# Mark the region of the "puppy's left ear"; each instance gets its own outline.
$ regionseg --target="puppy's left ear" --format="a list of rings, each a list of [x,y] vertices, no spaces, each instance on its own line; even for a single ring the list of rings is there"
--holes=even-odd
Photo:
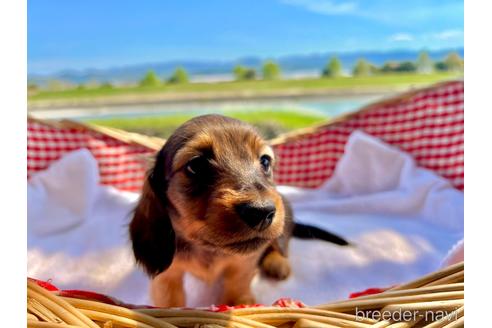
[[[153,172],[157,172],[158,164],[149,174],[145,182],[140,200],[135,210],[133,218],[130,224],[130,235],[133,246],[133,251],[137,262],[141,264],[150,276],[154,276],[166,270],[171,264],[175,253],[176,245],[176,240],[174,231],[168,214],[166,210],[165,187],[165,177],[156,177]]]

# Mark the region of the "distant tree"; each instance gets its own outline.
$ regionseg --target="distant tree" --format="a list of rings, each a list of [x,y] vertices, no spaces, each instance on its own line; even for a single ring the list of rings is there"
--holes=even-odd
[[[391,62],[386,62],[379,70],[379,71],[384,73],[399,72],[415,72],[417,68],[416,67],[415,63],[414,63],[410,61],[401,62],[389,61]]]
[[[353,69],[353,72],[352,72],[354,76],[368,76],[373,74],[374,72],[374,68],[376,68],[372,65],[366,60],[362,58],[357,61],[357,62]]]
[[[422,51],[419,55],[416,64],[417,72],[423,74],[428,74],[432,73],[433,69],[433,64],[428,52]]]
[[[447,70],[455,72],[462,72],[464,68],[464,62],[462,58],[460,57],[458,53],[454,52],[453,52],[449,54],[448,55],[444,61],[445,64],[447,68]]]
[[[251,68],[247,68],[244,74],[244,80],[255,80],[256,78],[256,72],[255,70]]]
[[[178,67],[173,74],[168,80],[169,83],[173,83],[177,84],[188,83],[189,81],[188,74],[184,68],[180,67]]]
[[[140,82],[140,86],[148,87],[149,86],[157,86],[161,84],[161,82],[157,75],[153,70],[149,70],[144,77]]]
[[[322,76],[325,77],[338,77],[342,75],[342,64],[340,60],[336,57],[332,57],[328,63],[325,67],[322,72]]]
[[[443,61],[439,61],[434,64],[434,69],[437,71],[448,71],[448,67],[446,63]]]
[[[279,79],[281,75],[281,71],[280,66],[276,63],[272,61],[268,61],[266,62],[265,62],[262,69],[263,75],[263,79],[268,80],[274,80]]]
[[[246,68],[240,65],[236,65],[233,70],[233,73],[235,77],[235,80],[239,81],[243,79]]]
[[[397,69],[399,65],[399,63],[398,62],[390,61],[389,62],[385,62],[383,66],[380,69],[380,71],[385,73],[390,72],[395,72]]]
[[[409,61],[404,61],[406,62],[401,62],[396,69],[397,72],[414,72],[417,70],[417,66],[413,62]]]
[[[375,65],[374,64],[370,64],[370,69],[371,75],[375,75],[379,73],[380,73],[380,72],[379,68]]]
[[[442,61],[435,63],[434,68],[438,71],[462,72],[464,68],[464,62],[461,58],[458,53],[452,52],[454,53],[449,53],[447,57]]]
[[[240,65],[238,65],[234,67],[233,72],[236,81],[253,80],[256,78],[256,72],[254,69],[245,67]]]

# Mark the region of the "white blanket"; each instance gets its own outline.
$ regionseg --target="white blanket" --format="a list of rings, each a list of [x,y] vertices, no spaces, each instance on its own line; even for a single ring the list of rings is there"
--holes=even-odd
[[[448,251],[463,238],[463,193],[452,188],[448,182],[427,170],[417,167],[409,156],[362,132],[354,132],[347,143],[345,153],[330,180],[316,191],[287,187],[278,187],[291,201],[297,221],[316,225],[346,237],[353,243],[353,247],[341,247],[320,241],[291,240],[289,256],[293,267],[293,274],[287,281],[274,282],[256,276],[252,288],[260,303],[269,304],[281,297],[293,297],[311,305],[348,297],[349,293],[372,287],[384,287],[410,280],[439,268]],[[127,232],[127,225],[138,195],[99,185],[97,164],[88,150],[81,150],[67,155],[45,171],[33,176],[28,183],[28,275],[39,279],[50,280],[60,288],[92,290],[114,296],[126,302],[138,304],[150,304],[147,276],[134,264]],[[189,306],[209,306],[217,286],[207,286],[187,275],[185,285]]]

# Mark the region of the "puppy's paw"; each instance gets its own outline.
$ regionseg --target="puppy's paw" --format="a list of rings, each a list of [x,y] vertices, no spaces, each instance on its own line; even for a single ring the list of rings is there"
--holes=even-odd
[[[266,255],[261,264],[261,268],[263,272],[267,277],[279,280],[283,280],[287,279],[291,272],[291,267],[289,262],[287,258],[280,254],[279,252],[273,251]]]
[[[256,300],[254,296],[249,294],[250,295],[244,295],[232,301],[232,305],[251,305],[256,304]]]
[[[254,296],[249,293],[245,293],[247,294],[237,295],[225,295],[220,299],[219,304],[225,304],[230,306],[243,305],[249,305],[256,304],[256,300]]]

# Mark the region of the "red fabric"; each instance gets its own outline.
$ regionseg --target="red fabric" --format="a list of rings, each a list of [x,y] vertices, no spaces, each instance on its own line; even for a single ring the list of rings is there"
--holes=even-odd
[[[290,298],[282,298],[271,304],[274,306],[284,307],[295,308],[303,308],[307,306],[302,302],[301,301]]]
[[[28,122],[27,163],[28,178],[34,173],[46,169],[52,162],[57,160],[68,152],[83,148],[87,148],[94,156],[99,164],[101,183],[105,185],[111,185],[122,190],[137,191],[141,189],[147,167],[145,159],[145,155],[152,155],[154,151],[142,146],[129,144],[96,132],[74,129],[56,128],[34,122]]]
[[[89,291],[73,290],[61,290],[59,289],[48,281],[44,281],[28,277],[28,281],[29,280],[36,282],[39,286],[44,288],[49,291],[56,292],[57,295],[64,297],[68,297],[88,300],[100,302],[112,305],[122,306],[128,308],[153,308],[152,306],[140,305],[136,305],[125,303],[115,298],[102,294],[94,292]]]
[[[61,290],[58,294],[59,296],[66,297],[77,298],[81,299],[97,301],[108,304],[117,305],[121,304],[122,303],[113,298],[105,295],[93,292],[88,291],[72,290]]]
[[[429,169],[446,178],[458,189],[464,190],[464,83],[460,81],[453,81],[428,90],[423,90],[406,99],[390,104],[382,104],[354,115],[351,119],[327,126],[314,133],[303,136],[300,140],[292,141],[275,146],[275,150],[278,158],[278,166],[276,170],[276,180],[277,184],[314,188],[320,186],[332,175],[338,160],[343,154],[345,145],[350,134],[355,130],[361,130],[403,150],[413,156],[418,165]]]
[[[262,307],[265,305],[259,304],[245,305],[241,305],[231,306],[223,304],[224,305],[212,305],[207,309],[213,312],[225,312],[237,309],[249,308]]]
[[[30,280],[34,282],[39,285],[39,286],[44,288],[49,291],[59,291],[59,290],[56,286],[52,285],[50,281],[44,281],[32,278],[28,278],[28,280]]]
[[[273,306],[285,308],[303,308],[307,306],[303,302],[289,298],[280,298],[271,305]],[[261,304],[254,304],[252,305],[238,305],[234,306],[224,305],[219,305],[217,306],[213,305],[208,309],[214,312],[225,312],[230,311],[236,309],[250,308],[259,307],[265,306]]]
[[[356,298],[362,296],[377,294],[381,293],[387,290],[389,288],[369,288],[365,290],[364,291],[351,293],[349,296],[349,298]]]

